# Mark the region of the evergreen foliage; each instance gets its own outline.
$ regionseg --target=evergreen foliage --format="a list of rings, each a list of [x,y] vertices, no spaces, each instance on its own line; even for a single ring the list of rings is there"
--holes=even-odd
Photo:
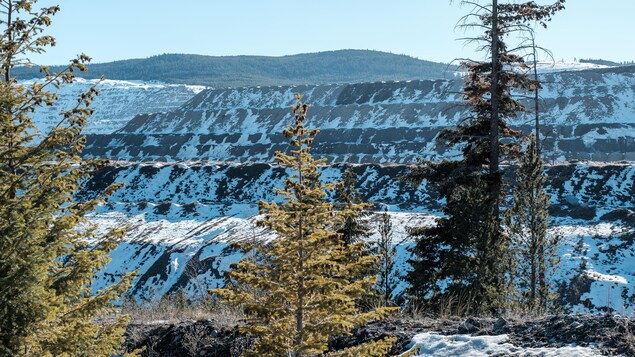
[[[204,85],[217,88],[230,87],[295,85],[372,82],[378,81],[452,78],[456,67],[452,65],[421,60],[408,56],[368,50],[339,50],[277,57],[255,56],[210,56],[183,54],[166,54],[154,56],[144,59],[132,59],[91,65],[91,73],[81,74],[86,78],[100,78],[102,75],[110,79],[156,81],[196,85]],[[38,76],[37,69],[21,67],[16,69],[16,74],[26,79]],[[51,69],[59,72],[63,67],[56,66]]]
[[[370,204],[363,202],[359,193],[356,188],[357,180],[357,175],[353,170],[352,166],[347,166],[341,181],[336,184],[335,189],[335,195],[336,209],[340,210],[345,216],[341,225],[337,230],[345,244],[349,244],[358,242],[371,235],[371,229],[368,220]]]
[[[506,219],[511,239],[511,262],[515,262],[515,274],[512,274],[515,291],[513,302],[524,307],[533,314],[545,313],[555,296],[551,293],[552,289],[547,278],[548,272],[554,271],[559,261],[557,251],[560,239],[559,235],[551,235],[547,233],[549,222],[549,197],[544,190],[546,177],[543,164],[536,145],[535,138],[531,137],[529,145],[521,160],[520,164],[516,172],[516,181],[511,206],[507,213]]]
[[[81,131],[92,111],[89,104],[97,93],[93,88],[79,98],[76,107],[62,112],[59,124],[47,133],[39,133],[29,116],[37,107],[54,105],[57,97],[46,88],[72,83],[75,71],[84,71],[89,58],[82,54],[62,71],[54,74],[43,68],[45,79],[28,85],[18,83],[11,71],[14,65],[27,62],[28,54],[41,52],[56,42],[53,38],[42,34],[60,8],[56,6],[35,10],[36,0],[1,0],[0,5],[3,9],[0,26],[4,27],[0,39],[1,79],[0,88],[0,356],[111,356],[119,350],[127,321],[126,317],[112,317],[115,310],[113,303],[128,287],[132,277],[127,275],[100,291],[92,291],[92,282],[98,272],[109,260],[109,253],[123,235],[122,229],[115,229],[102,236],[83,218],[102,201],[74,202],[73,195],[97,164],[85,162],[79,157],[85,143]],[[116,188],[110,187],[107,194]]]
[[[394,246],[392,224],[390,216],[386,210],[380,215],[379,224],[379,237],[376,243],[377,254],[379,257],[378,264],[378,275],[377,288],[383,299],[385,305],[390,304],[395,290],[399,282],[399,272],[395,270],[396,247]]]
[[[298,94],[296,106],[292,108],[296,123],[283,131],[292,148],[289,155],[278,151],[275,160],[295,173],[286,180],[284,189],[277,190],[284,200],[282,204],[260,202],[260,209],[265,218],[259,223],[277,232],[277,238],[267,244],[244,247],[258,250],[258,259],[246,259],[236,265],[230,274],[234,288],[214,290],[231,303],[243,307],[249,321],[243,331],[256,337],[255,349],[250,353],[255,356],[311,356],[326,352],[329,336],[350,333],[351,329],[372,320],[385,317],[393,309],[383,308],[365,312],[360,312],[355,303],[368,292],[376,282],[376,278],[365,274],[376,262],[376,257],[368,254],[365,242],[345,244],[335,230],[345,219],[346,213],[335,209],[334,204],[327,200],[327,193],[335,188],[335,183],[321,183],[318,166],[324,164],[325,160],[313,158],[310,151],[317,129],[308,129],[304,126],[308,105],[302,103]],[[385,339],[354,348],[357,355],[375,355],[390,348],[391,340]]]
[[[531,91],[539,87],[539,83],[527,75],[528,68],[523,58],[509,50],[504,40],[507,35],[526,28],[525,22],[534,21],[544,24],[551,15],[562,8],[564,1],[548,6],[539,6],[532,2],[517,4],[500,4],[495,0],[487,7],[470,1],[479,10],[475,17],[480,22],[466,25],[484,29],[483,36],[472,40],[480,41],[491,56],[491,62],[466,61],[461,66],[467,70],[464,86],[464,98],[472,114],[462,119],[456,127],[442,130],[438,137],[441,144],[461,149],[463,158],[459,160],[435,162],[422,161],[404,178],[416,185],[426,181],[432,187],[437,188],[441,197],[445,199],[444,217],[438,219],[436,226],[412,228],[409,233],[417,238],[410,263],[413,269],[406,277],[411,286],[408,290],[412,297],[437,307],[442,297],[448,302],[455,298],[468,305],[467,313],[495,313],[501,310],[506,300],[505,277],[511,269],[506,258],[510,239],[505,235],[500,219],[500,199],[503,195],[502,181],[499,169],[500,158],[512,158],[518,155],[519,149],[517,143],[521,133],[509,128],[507,121],[526,109],[515,98],[513,93]]]

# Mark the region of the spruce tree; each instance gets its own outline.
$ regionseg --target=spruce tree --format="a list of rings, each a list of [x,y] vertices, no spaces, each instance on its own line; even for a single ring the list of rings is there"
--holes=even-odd
[[[335,196],[336,208],[345,214],[344,220],[337,230],[346,244],[354,243],[370,236],[371,231],[368,220],[370,204],[364,202],[356,188],[357,182],[357,175],[350,164],[348,164],[341,181],[336,184],[335,189]]]
[[[559,261],[557,253],[560,237],[547,232],[550,218],[548,213],[549,203],[549,196],[544,190],[546,179],[544,167],[533,135],[516,171],[516,183],[512,199],[512,204],[506,216],[512,243],[511,256],[511,261],[515,262],[516,272],[511,275],[515,278],[513,282],[516,291],[515,302],[526,307],[529,312],[536,314],[544,313],[553,299],[547,273],[554,270]]]
[[[272,229],[278,237],[267,244],[244,247],[258,250],[259,259],[242,260],[229,274],[234,288],[214,290],[231,303],[243,307],[248,317],[247,326],[242,330],[256,338],[255,347],[249,354],[256,356],[312,356],[326,352],[329,336],[350,333],[351,329],[372,320],[384,317],[393,309],[385,308],[361,313],[355,303],[376,283],[376,276],[363,276],[376,262],[376,257],[366,254],[365,242],[345,244],[336,230],[345,219],[346,213],[335,209],[334,204],[326,200],[328,192],[334,189],[335,183],[321,183],[318,167],[326,161],[311,157],[311,145],[318,130],[304,128],[308,105],[301,103],[301,96],[297,95],[297,105],[292,108],[295,120],[283,133],[290,141],[291,153],[276,152],[275,156],[277,163],[295,172],[286,181],[284,189],[277,189],[284,201],[280,204],[260,202],[260,209],[265,218],[259,224]],[[345,351],[341,355],[382,356],[389,350],[392,340],[386,339]]]
[[[386,209],[380,216],[378,228],[379,232],[379,237],[376,243],[377,256],[379,256],[378,265],[378,278],[377,285],[379,293],[383,296],[383,301],[386,306],[391,303],[393,293],[398,284],[398,271],[395,271],[395,266],[396,248],[393,241],[393,233],[392,224],[390,216]]]
[[[4,28],[0,37],[0,68],[2,79],[0,86],[0,356],[110,356],[117,352],[122,342],[127,319],[111,315],[116,311],[113,303],[129,285],[131,276],[124,276],[116,284],[94,292],[91,284],[97,273],[109,260],[109,254],[123,234],[121,230],[113,230],[104,236],[97,234],[96,229],[84,218],[102,199],[76,203],[74,195],[97,164],[82,161],[80,154],[84,146],[84,138],[80,133],[92,111],[89,103],[98,92],[93,88],[79,98],[76,106],[61,112],[59,124],[47,133],[39,133],[30,116],[38,107],[55,105],[56,95],[47,91],[48,87],[64,85],[73,81],[75,71],[84,71],[89,58],[82,54],[60,73],[50,73],[43,67],[44,79],[28,84],[21,83],[10,74],[14,65],[28,63],[28,54],[44,52],[45,47],[55,44],[54,38],[42,34],[59,8],[55,6],[35,10],[36,0],[2,0],[0,4],[3,8],[0,24]]]
[[[491,56],[489,62],[467,61],[461,65],[467,71],[463,91],[465,100],[471,115],[462,119],[456,127],[442,130],[437,138],[445,147],[455,147],[461,150],[461,160],[444,160],[440,162],[421,161],[404,179],[417,185],[426,181],[431,188],[436,188],[445,202],[443,209],[444,217],[438,219],[435,227],[412,228],[410,232],[417,240],[410,263],[413,269],[406,277],[411,286],[408,290],[412,297],[438,306],[441,296],[447,301],[459,299],[477,312],[495,313],[502,308],[506,298],[503,286],[510,269],[506,259],[509,243],[500,221],[500,198],[504,195],[499,165],[501,158],[513,158],[519,154],[518,139],[522,134],[509,127],[508,122],[526,109],[515,99],[513,92],[533,91],[540,85],[526,74],[527,67],[523,58],[509,50],[504,40],[510,33],[526,28],[525,22],[536,21],[542,24],[563,7],[562,0],[551,6],[539,6],[532,2],[517,4],[500,4],[495,0],[488,7],[471,2],[478,10],[477,16],[465,17],[478,19],[478,23],[469,25],[486,30],[482,37],[473,40],[480,41]]]

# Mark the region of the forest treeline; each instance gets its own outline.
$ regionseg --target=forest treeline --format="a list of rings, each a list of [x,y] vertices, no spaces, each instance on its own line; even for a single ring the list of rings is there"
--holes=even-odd
[[[181,84],[202,85],[218,88],[231,87],[350,83],[401,80],[452,78],[457,66],[422,60],[408,56],[368,50],[340,50],[278,57],[256,56],[210,56],[183,54],[164,54],[142,59],[134,59],[95,64],[91,64],[88,72],[82,74],[83,78],[95,79],[102,77],[117,80],[139,80]],[[13,72],[16,77],[22,79],[36,78],[40,76],[39,67],[35,66],[30,68],[22,67],[15,68]],[[58,72],[65,67],[59,66],[50,66],[50,72]]]

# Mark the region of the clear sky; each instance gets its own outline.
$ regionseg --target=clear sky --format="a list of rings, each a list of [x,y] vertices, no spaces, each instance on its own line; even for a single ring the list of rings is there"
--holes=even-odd
[[[90,55],[97,62],[146,57],[164,53],[183,53],[213,55],[262,55],[275,56],[340,49],[369,49],[409,55],[422,59],[444,62],[463,57],[481,58],[474,54],[474,48],[457,39],[466,35],[455,27],[457,21],[471,9],[467,6],[459,6],[460,1],[438,0],[316,0],[310,1],[264,0],[41,0],[38,5],[60,4],[62,10],[53,20],[49,33],[57,38],[58,45],[45,54],[31,58],[38,64],[63,64],[80,52]],[[635,13],[635,0],[567,0],[567,8],[554,18],[548,30],[538,31],[538,43],[554,52],[556,59],[602,58],[617,61],[635,60],[635,47],[632,39],[633,17]],[[547,0],[538,0],[542,4],[551,2]]]

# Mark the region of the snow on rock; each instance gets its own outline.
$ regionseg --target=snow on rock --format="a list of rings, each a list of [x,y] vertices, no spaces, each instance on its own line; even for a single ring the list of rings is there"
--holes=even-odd
[[[574,61],[559,61],[555,62],[537,62],[537,68],[540,73],[547,73],[569,71],[577,71],[593,69],[602,69],[611,68],[610,66],[591,63],[580,62]]]
[[[198,86],[166,84],[155,82],[125,81],[119,80],[88,80],[76,77],[75,83],[62,85],[58,91],[53,88],[49,89],[58,94],[59,100],[55,107],[41,107],[34,114],[34,123],[39,129],[40,133],[45,133],[60,120],[60,111],[71,109],[76,105],[78,97],[94,85],[100,93],[92,103],[92,108],[96,110],[83,131],[88,134],[106,134],[114,132],[124,126],[130,120],[137,115],[152,112],[166,112],[174,110],[206,88]],[[27,85],[33,84],[36,80],[29,80],[21,82]]]
[[[284,149],[286,141],[280,132],[292,121],[289,106],[294,103],[294,93],[304,93],[304,101],[311,105],[306,125],[322,128],[315,142],[315,153],[326,157],[332,162],[382,163],[411,163],[418,157],[437,159],[455,156],[460,153],[436,144],[435,139],[442,128],[455,125],[468,114],[461,96],[462,79],[450,80],[427,80],[303,86],[255,87],[204,90],[177,109],[159,113],[137,115],[118,131],[105,135],[88,136],[86,154],[95,157],[140,161],[213,160],[222,161],[271,161],[274,151]],[[541,92],[543,152],[549,160],[635,161],[635,66],[542,73],[544,87]],[[528,133],[532,130],[531,112],[513,121],[513,125]]]
[[[599,282],[605,282],[625,285],[629,283],[628,282],[624,277],[617,275],[602,274],[594,271],[587,271],[589,270],[583,272],[588,279]]]
[[[516,346],[508,342],[509,339],[507,335],[481,336],[459,335],[444,335],[431,332],[427,332],[413,336],[413,345],[412,350],[416,351],[415,356],[419,357],[430,356],[438,357],[463,356],[482,357],[489,356],[532,356],[555,357],[567,357],[571,356],[584,357],[601,356],[602,354],[596,349],[586,347],[566,346],[554,348],[532,348],[528,347],[524,348]]]
[[[102,288],[113,281],[113,277],[135,270],[140,271],[131,293],[138,298],[153,299],[182,289],[191,297],[201,297],[208,289],[223,286],[224,274],[232,263],[239,262],[243,255],[231,248],[234,243],[256,239],[264,241],[275,239],[275,235],[256,224],[259,219],[256,206],[245,204],[228,205],[223,203],[204,205],[199,203],[192,207],[161,204],[128,205],[119,203],[103,206],[90,219],[104,231],[112,227],[129,226],[125,241],[112,254],[112,261],[98,278],[95,289]],[[562,261],[558,270],[548,277],[561,293],[560,298],[567,312],[597,313],[602,312],[629,312],[635,310],[635,285],[627,283],[635,280],[632,257],[635,253],[635,245],[622,237],[616,236],[616,232],[632,236],[635,232],[632,228],[621,226],[619,222],[611,224],[602,223],[583,226],[559,226],[552,229],[549,233],[563,235],[563,242],[559,251]],[[407,227],[434,225],[435,216],[423,213],[389,212],[394,227],[393,240],[397,253],[396,264],[394,273],[402,277],[409,270],[410,248],[414,243],[407,233]],[[371,242],[379,240],[378,226],[379,212],[369,218],[374,233],[367,239]],[[402,278],[394,294],[400,294],[407,286]],[[615,233],[606,236],[608,230]]]
[[[560,295],[559,299],[566,306],[566,310],[571,312],[618,313],[629,313],[635,310],[635,263],[632,259],[635,255],[635,228],[631,225],[619,221],[590,224],[579,222],[575,224],[565,223],[551,229],[551,233],[562,236],[562,244],[559,252],[561,259],[559,269],[551,275],[551,280],[559,287]]]
[[[126,271],[140,270],[131,294],[144,299],[183,289],[193,297],[223,283],[223,273],[242,256],[229,246],[240,239],[274,239],[256,226],[258,200],[275,201],[274,188],[282,185],[287,172],[271,163],[274,151],[286,151],[289,145],[280,132],[291,120],[289,108],[295,92],[302,92],[311,107],[306,125],[323,128],[315,142],[315,155],[327,157],[332,164],[322,169],[325,179],[338,180],[344,167],[341,162],[353,162],[365,200],[375,202],[377,211],[387,206],[395,222],[399,271],[406,272],[410,244],[405,227],[420,224],[432,224],[441,207],[437,191],[424,185],[414,189],[397,180],[417,157],[436,159],[456,156],[459,152],[437,145],[435,139],[440,129],[454,124],[466,114],[459,93],[462,83],[459,79],[452,81],[408,81],[310,86],[222,89],[123,81],[106,81],[98,86],[103,94],[94,101],[96,113],[87,126],[86,156],[126,160],[100,170],[86,185],[79,198],[92,198],[111,183],[126,182],[125,188],[115,193],[91,218],[101,229],[129,225],[126,241],[113,252],[111,262],[94,288],[104,287]],[[574,71],[561,65],[557,71],[542,70],[545,87],[541,92],[543,112],[543,151],[550,164],[548,188],[556,227],[551,232],[562,235],[561,269],[550,276],[568,309],[581,312],[632,311],[635,306],[635,267],[631,262],[635,252],[634,232],[635,218],[634,164],[620,160],[635,161],[635,66]],[[60,91],[60,106],[35,113],[36,122],[44,131],[54,123],[60,110],[70,108],[76,96],[95,82],[81,79]],[[527,133],[532,129],[524,116],[514,123]],[[512,183],[513,176],[508,169],[505,179]],[[572,164],[557,161],[583,160]]]
[[[91,219],[103,229],[126,225],[130,227],[125,245],[113,252],[113,260],[104,279],[138,268],[142,275],[135,283],[134,294],[139,297],[185,289],[193,295],[201,285],[215,287],[222,283],[224,269],[242,257],[228,248],[231,244],[244,239],[274,239],[254,224],[258,219],[257,201],[279,201],[274,188],[282,188],[288,172],[280,166],[260,163],[250,164],[207,162],[155,163],[118,163],[104,168],[85,184],[79,198],[90,198],[114,182],[124,182],[125,186],[113,194]],[[635,307],[635,267],[632,262],[635,251],[635,213],[627,207],[635,207],[635,197],[632,193],[635,165],[585,163],[577,165],[555,165],[548,168],[547,192],[551,195],[551,210],[555,226],[550,233],[562,235],[561,268],[550,277],[555,287],[561,291],[561,300],[568,309],[581,312],[632,311]],[[412,242],[406,233],[406,227],[433,224],[440,207],[438,193],[424,184],[416,188],[394,179],[408,172],[407,165],[356,164],[351,166],[358,178],[358,189],[365,201],[373,202],[375,211],[389,209],[396,232],[394,238],[398,254],[397,271],[407,273]],[[321,168],[323,179],[331,182],[340,180],[347,165],[330,165]],[[378,217],[372,217],[371,226],[376,229]],[[397,291],[406,289],[406,283],[402,280]],[[375,231],[370,240],[378,239]]]
[[[89,198],[103,191],[108,185],[119,182],[125,183],[125,187],[114,193],[109,201],[139,204],[148,203],[157,204],[156,211],[171,208],[162,204],[171,202],[184,209],[197,202],[207,204],[221,203],[231,207],[237,204],[255,204],[260,200],[271,201],[276,199],[275,188],[282,188],[289,172],[276,164],[207,162],[203,161],[184,163],[116,163],[97,172],[86,184],[79,197]],[[551,197],[551,216],[567,219],[557,224],[563,224],[603,220],[623,220],[635,224],[635,217],[631,217],[629,208],[635,207],[635,198],[633,182],[635,178],[635,165],[626,164],[581,163],[577,164],[550,165],[547,169],[549,180],[546,188]],[[437,212],[440,207],[438,192],[425,184],[415,187],[396,179],[408,173],[409,165],[354,164],[350,166],[358,180],[357,188],[366,201],[386,205],[393,211]],[[348,165],[336,164],[322,167],[322,179],[333,182],[340,180]],[[504,172],[506,181],[512,183],[514,173],[508,166]]]
[[[142,209],[136,208],[125,214],[126,210],[122,207],[101,207],[100,211],[90,216],[90,221],[98,226],[102,232],[114,227],[128,226],[128,230],[124,241],[111,254],[112,260],[100,274],[93,287],[96,291],[113,282],[113,278],[134,270],[138,270],[138,276],[133,282],[131,293],[135,298],[152,300],[182,290],[192,297],[203,297],[210,288],[222,287],[225,281],[224,273],[229,271],[229,266],[243,258],[242,253],[232,248],[234,244],[247,240],[256,240],[264,241],[275,239],[275,235],[256,224],[262,217],[253,213],[258,209],[254,206],[234,207],[233,213],[222,210],[221,205],[201,207],[196,211],[184,216],[178,211],[158,215],[150,205]],[[404,271],[408,268],[405,262],[408,253],[406,247],[411,243],[405,230],[409,226],[431,224],[434,217],[422,214],[390,213],[394,223],[394,239],[398,252],[404,258],[397,262],[397,269]],[[368,239],[374,241],[378,239],[378,232]],[[374,216],[370,220],[375,224],[380,217]],[[114,213],[111,208],[119,208]]]

